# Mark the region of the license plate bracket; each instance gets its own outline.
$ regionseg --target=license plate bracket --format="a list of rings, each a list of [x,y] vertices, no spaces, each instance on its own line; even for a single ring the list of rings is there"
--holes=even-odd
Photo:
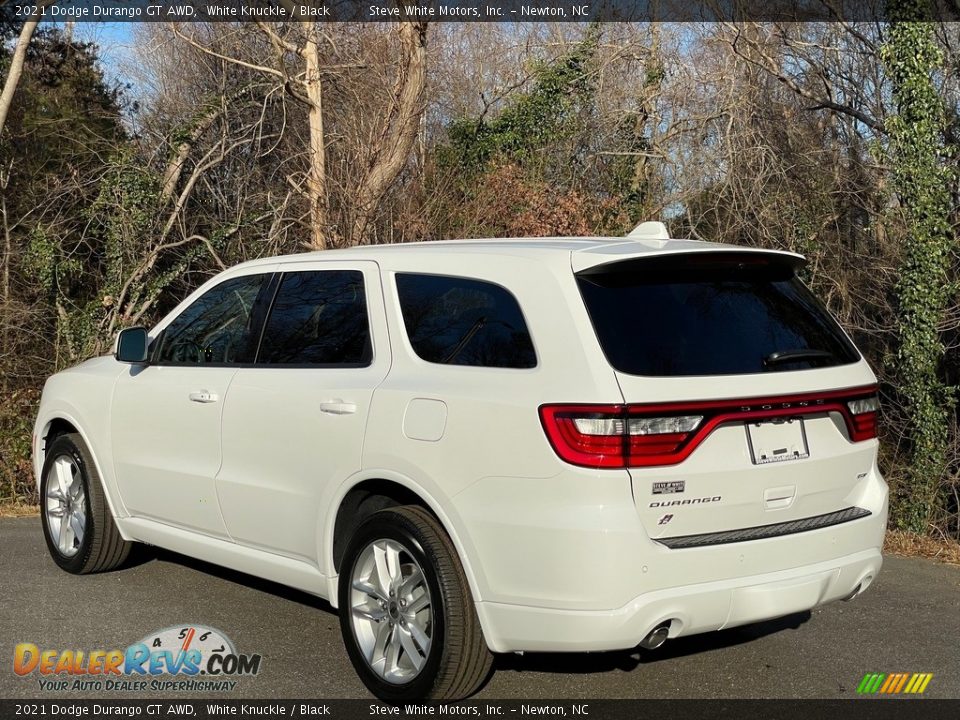
[[[746,425],[747,440],[753,464],[759,465],[807,459],[810,455],[803,418],[784,418],[757,422],[751,422]]]

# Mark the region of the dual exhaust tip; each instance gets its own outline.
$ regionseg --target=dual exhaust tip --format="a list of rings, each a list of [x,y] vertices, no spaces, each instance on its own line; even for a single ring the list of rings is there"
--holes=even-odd
[[[640,647],[647,650],[654,650],[660,647],[668,639],[671,621],[666,621],[653,629],[639,644]]]
[[[657,626],[647,634],[639,644],[640,647],[646,650],[656,650],[665,643],[669,636],[671,621],[665,621]],[[863,592],[871,583],[873,576],[867,576],[846,596],[840,599],[843,601],[848,601],[853,599]]]

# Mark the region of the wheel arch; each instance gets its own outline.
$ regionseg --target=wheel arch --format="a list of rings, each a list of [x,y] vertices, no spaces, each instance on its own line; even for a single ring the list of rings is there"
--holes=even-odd
[[[47,450],[55,438],[62,434],[74,433],[79,435],[93,460],[100,484],[110,512],[115,522],[121,517],[118,513],[113,493],[95,444],[91,442],[90,438],[82,423],[71,413],[62,409],[53,412],[36,425],[38,429],[35,448],[35,482],[39,493],[42,477],[42,469],[45,463]],[[117,526],[125,540],[131,540],[122,529],[118,522]]]
[[[458,517],[437,499],[437,495],[431,492],[422,484],[405,475],[391,471],[381,469],[366,471],[351,477],[340,486],[330,504],[325,521],[322,525],[324,534],[321,550],[328,577],[330,602],[336,607],[338,598],[339,564],[348,535],[337,544],[337,521],[341,520],[340,532],[344,533],[346,528],[356,527],[367,514],[357,515],[355,521],[348,526],[343,526],[344,514],[350,512],[352,502],[357,498],[357,494],[378,490],[393,491],[397,499],[404,498],[409,502],[396,502],[392,504],[414,504],[422,507],[435,517],[452,542],[464,571],[473,600],[478,603],[482,596],[482,571],[471,562],[472,554],[457,529],[459,525]],[[384,505],[371,510],[375,512],[391,505]],[[336,547],[340,552],[340,557],[336,557]]]

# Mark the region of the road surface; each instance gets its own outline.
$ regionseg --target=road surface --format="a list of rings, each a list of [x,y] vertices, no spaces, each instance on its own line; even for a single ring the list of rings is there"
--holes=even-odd
[[[657,651],[562,655],[498,656],[494,674],[474,699],[725,698],[850,698],[866,672],[933,672],[925,696],[960,699],[960,569],[926,560],[888,557],[877,581],[863,597],[772,622],[671,641]],[[143,552],[134,566],[115,572],[78,578],[60,571],[47,555],[38,518],[0,519],[0,639],[0,698],[76,699],[84,693],[47,693],[39,687],[37,673],[21,678],[11,670],[14,645],[29,641],[44,649],[123,649],[157,629],[197,622],[222,630],[242,653],[260,653],[264,660],[259,675],[245,678],[223,698],[368,698],[343,649],[337,618],[328,603],[297,591],[163,551]],[[149,692],[125,697],[150,697]]]

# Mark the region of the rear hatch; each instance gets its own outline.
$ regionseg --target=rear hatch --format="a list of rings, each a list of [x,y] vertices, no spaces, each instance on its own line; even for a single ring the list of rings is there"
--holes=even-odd
[[[613,412],[615,423],[604,423],[602,414],[572,427],[596,434],[622,434],[623,464],[629,468],[638,513],[649,535],[677,548],[746,539],[757,535],[730,532],[773,525],[792,532],[817,525],[793,522],[826,516],[830,521],[855,519],[860,486],[873,465],[876,451],[876,379],[846,335],[795,274],[803,259],[786,253],[726,250],[649,255],[595,265],[577,271],[577,282],[600,345],[615,372],[625,403]]]

